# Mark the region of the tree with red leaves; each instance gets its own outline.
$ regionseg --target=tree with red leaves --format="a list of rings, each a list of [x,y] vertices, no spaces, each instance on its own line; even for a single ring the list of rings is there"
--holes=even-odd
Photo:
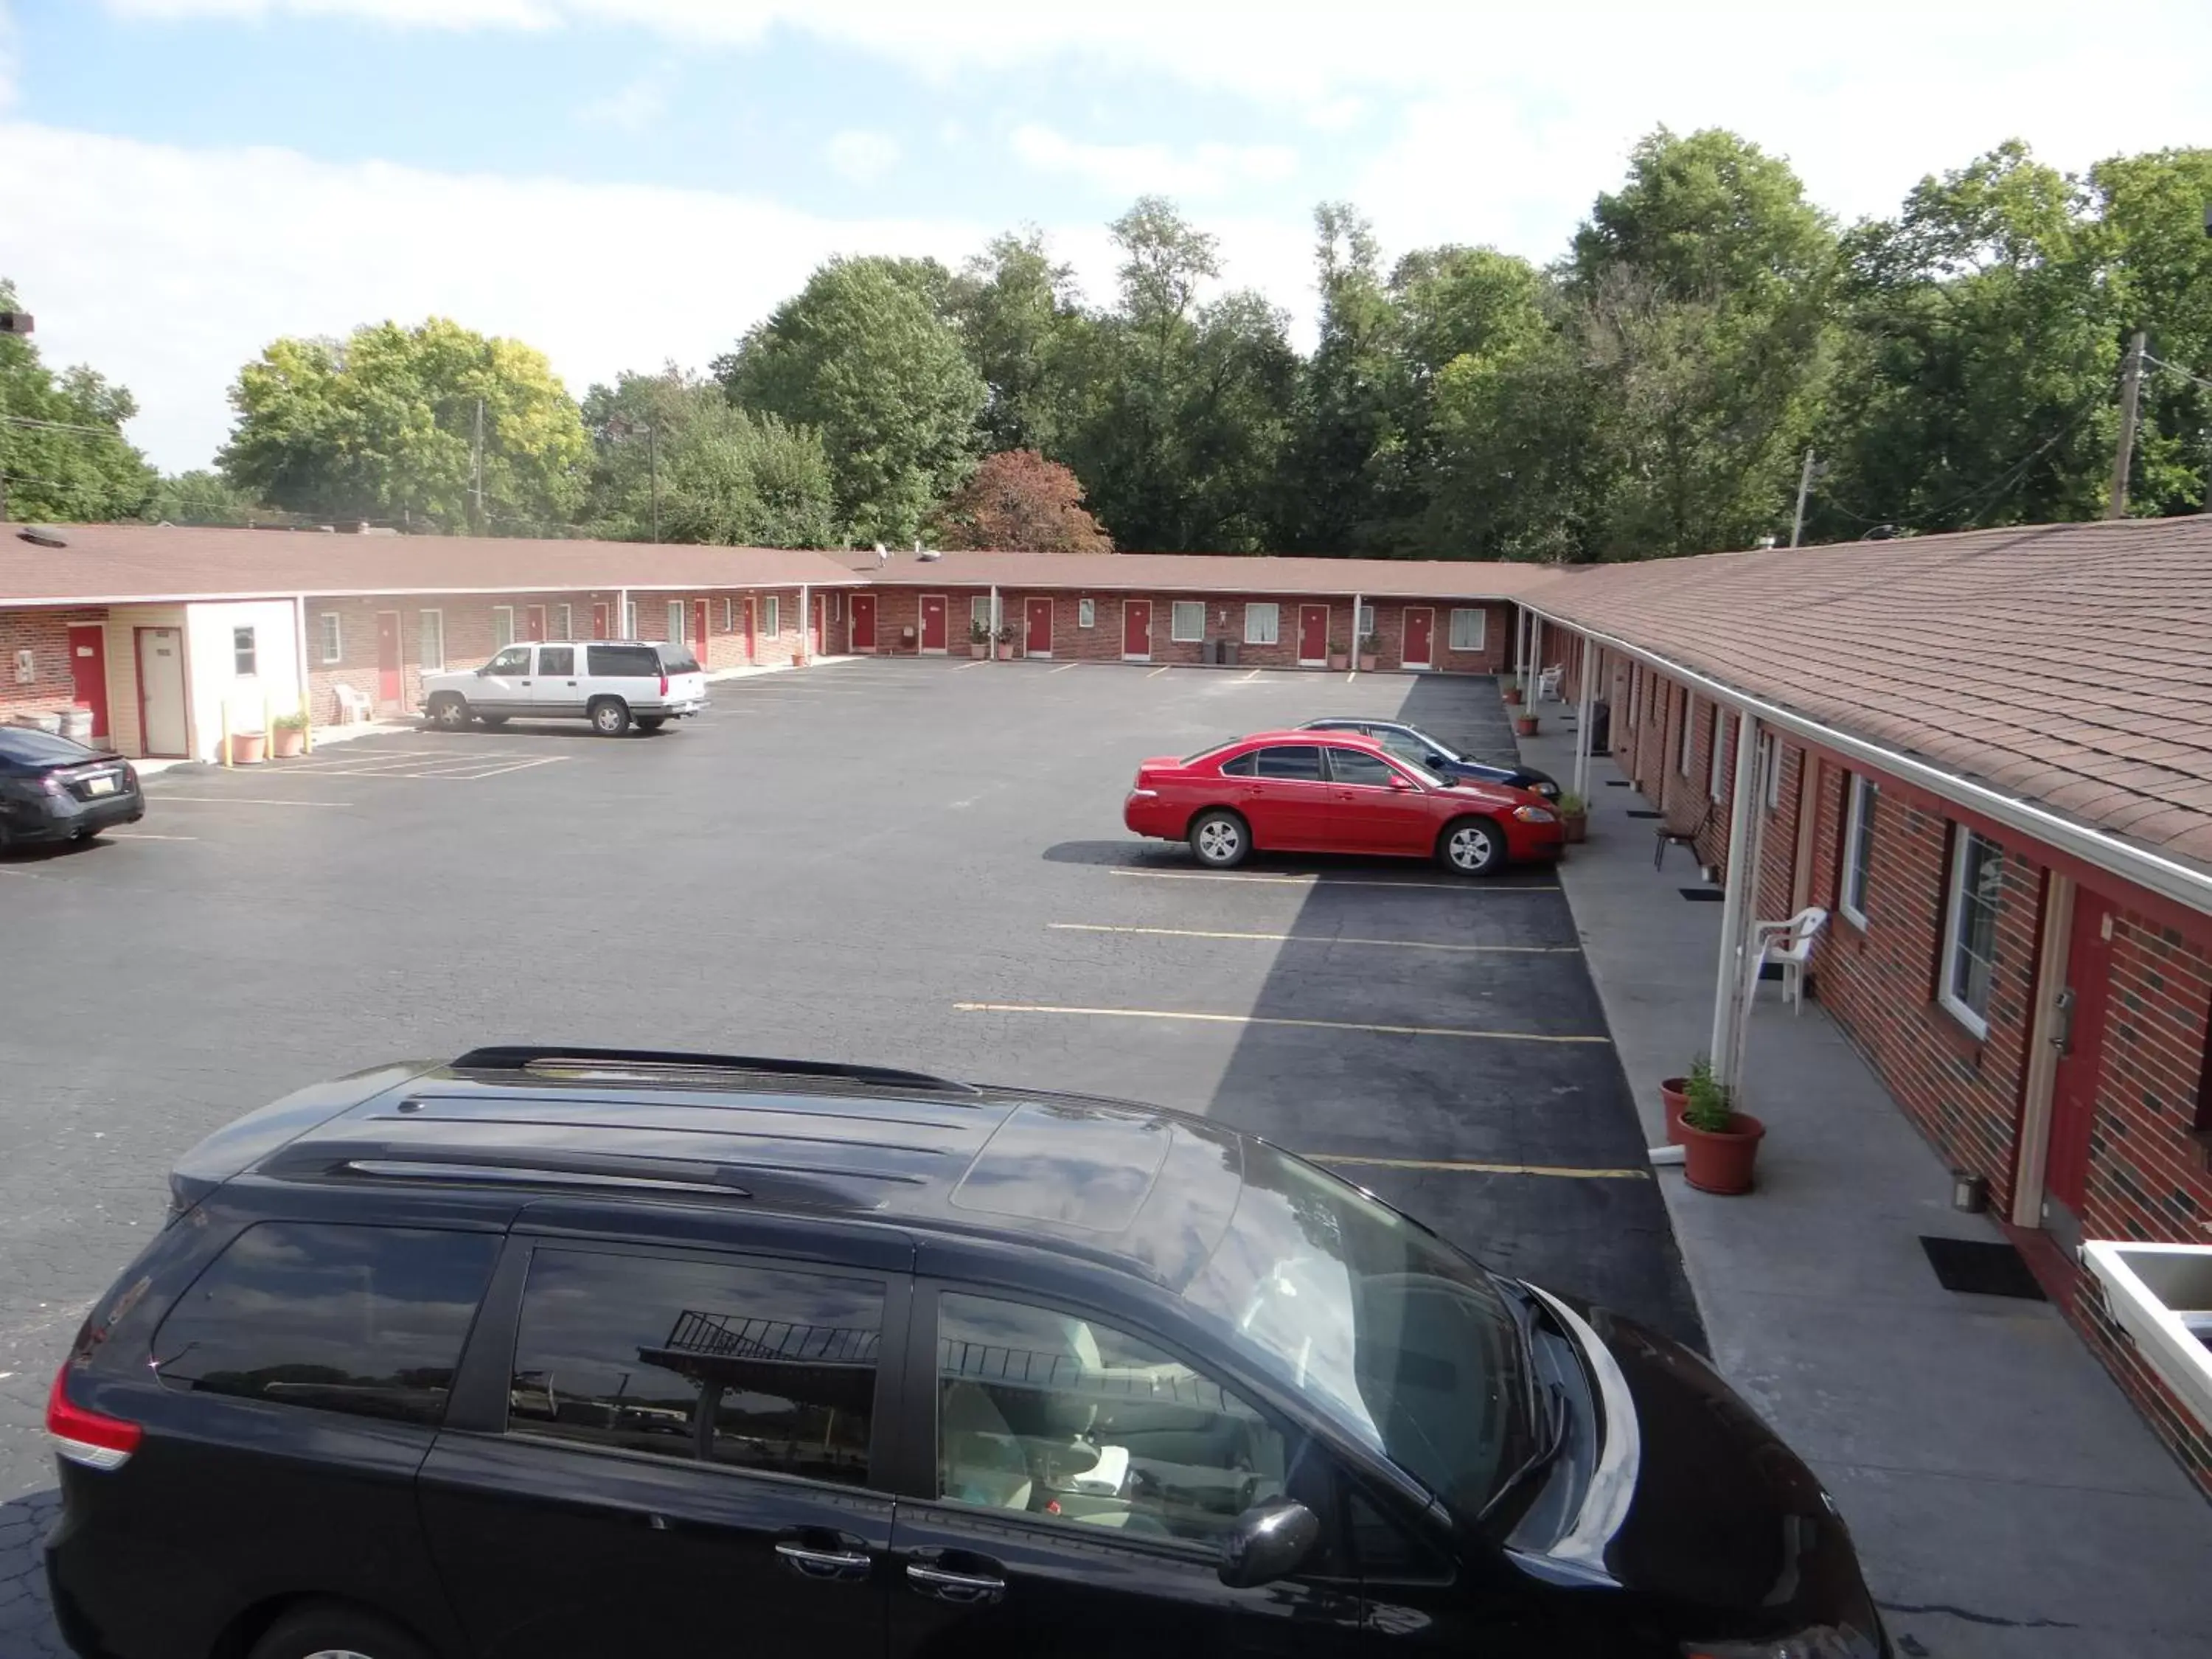
[[[1067,553],[1109,553],[1114,550],[1110,537],[1083,504],[1083,485],[1070,469],[1032,450],[1007,450],[985,456],[968,482],[940,504],[930,523],[933,537],[941,543],[957,549]]]

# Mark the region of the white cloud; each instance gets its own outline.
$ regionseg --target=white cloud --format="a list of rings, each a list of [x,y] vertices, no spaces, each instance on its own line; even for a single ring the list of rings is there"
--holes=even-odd
[[[832,170],[855,184],[868,185],[880,179],[895,166],[902,153],[900,143],[888,134],[870,130],[848,129],[836,133],[825,146],[825,156]]]
[[[1218,196],[1239,185],[1281,182],[1297,173],[1296,152],[1279,145],[1236,146],[1202,143],[1182,155],[1162,143],[1100,143],[1075,142],[1042,125],[1030,123],[1018,127],[1011,137],[1014,154],[1035,172],[1075,174],[1110,194],[1126,197],[1149,191],[1194,198]]]
[[[669,108],[667,78],[657,70],[638,76],[605,95],[588,101],[578,109],[578,118],[588,125],[607,127],[635,136],[658,123]]]
[[[5,269],[40,319],[41,348],[50,363],[89,362],[131,388],[143,410],[129,431],[164,469],[205,465],[230,427],[225,393],[240,368],[277,335],[339,335],[364,322],[440,314],[540,347],[574,394],[623,369],[703,364],[802,284],[817,264],[836,252],[929,254],[957,264],[1004,225],[942,217],[828,218],[752,198],[702,191],[435,173],[380,163],[334,165],[276,149],[195,150],[0,120],[0,222],[9,228]],[[1259,287],[1303,315],[1312,309],[1304,228],[1227,216],[1213,220],[1230,282]],[[1103,227],[1081,222],[1045,228],[1091,295],[1110,297],[1115,259]],[[577,225],[680,227],[666,245],[572,233]]]

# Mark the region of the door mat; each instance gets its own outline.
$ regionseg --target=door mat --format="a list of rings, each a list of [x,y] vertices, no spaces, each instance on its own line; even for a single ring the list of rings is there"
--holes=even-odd
[[[1680,888],[1680,894],[1687,902],[1719,902],[1725,898],[1724,890],[1716,887]]]
[[[1942,1285],[1951,1291],[2036,1300],[2048,1299],[2016,1248],[2008,1243],[1923,1236],[1919,1241]]]
[[[1629,809],[1626,815],[1632,818],[1651,820],[1660,819],[1664,814],[1657,811],[1644,809]]]
[[[1631,781],[1627,780],[1607,780],[1605,786],[1608,787],[1625,788],[1631,787]]]

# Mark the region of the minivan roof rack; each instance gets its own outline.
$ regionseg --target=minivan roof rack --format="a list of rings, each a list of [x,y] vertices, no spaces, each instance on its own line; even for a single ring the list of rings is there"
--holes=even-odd
[[[515,1072],[610,1071],[631,1074],[675,1072],[691,1073],[722,1072],[767,1077],[805,1078],[847,1082],[858,1085],[971,1094],[982,1092],[975,1085],[922,1073],[895,1068],[778,1058],[655,1050],[501,1044],[471,1049],[450,1063],[454,1071]]]

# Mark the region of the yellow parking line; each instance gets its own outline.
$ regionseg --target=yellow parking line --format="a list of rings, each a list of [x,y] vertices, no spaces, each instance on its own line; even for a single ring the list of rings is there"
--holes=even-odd
[[[1559,1035],[1480,1030],[1382,1024],[1252,1015],[1067,1006],[958,1002],[952,1006],[958,1012],[1077,1016],[1295,1028],[1365,1033],[1583,1045],[1607,1045],[1610,1037],[1593,1035]]]
[[[1310,874],[1242,874],[1194,871],[1171,871],[1109,866],[1109,873],[1116,876],[1235,883],[1391,888],[1412,890],[1445,890],[1466,893],[1486,893],[1559,892],[1557,884],[1505,885],[1468,882],[1427,882],[1368,878],[1324,878]]]
[[[148,800],[162,803],[176,803],[291,806],[321,808],[349,808],[353,803],[341,801],[241,797],[198,797],[160,792],[149,793]]]
[[[1373,1167],[1413,1170],[1526,1176],[1586,1179],[1650,1179],[1650,1171],[1643,1169],[1617,1169],[1533,1165],[1466,1161],[1435,1161],[1322,1153],[1301,1153],[1307,1161],[1329,1166]]]
[[[1389,947],[1467,953],[1577,954],[1577,948],[1449,943],[1309,934],[1191,929],[1061,922],[1047,924],[1048,930],[1214,939]]]

